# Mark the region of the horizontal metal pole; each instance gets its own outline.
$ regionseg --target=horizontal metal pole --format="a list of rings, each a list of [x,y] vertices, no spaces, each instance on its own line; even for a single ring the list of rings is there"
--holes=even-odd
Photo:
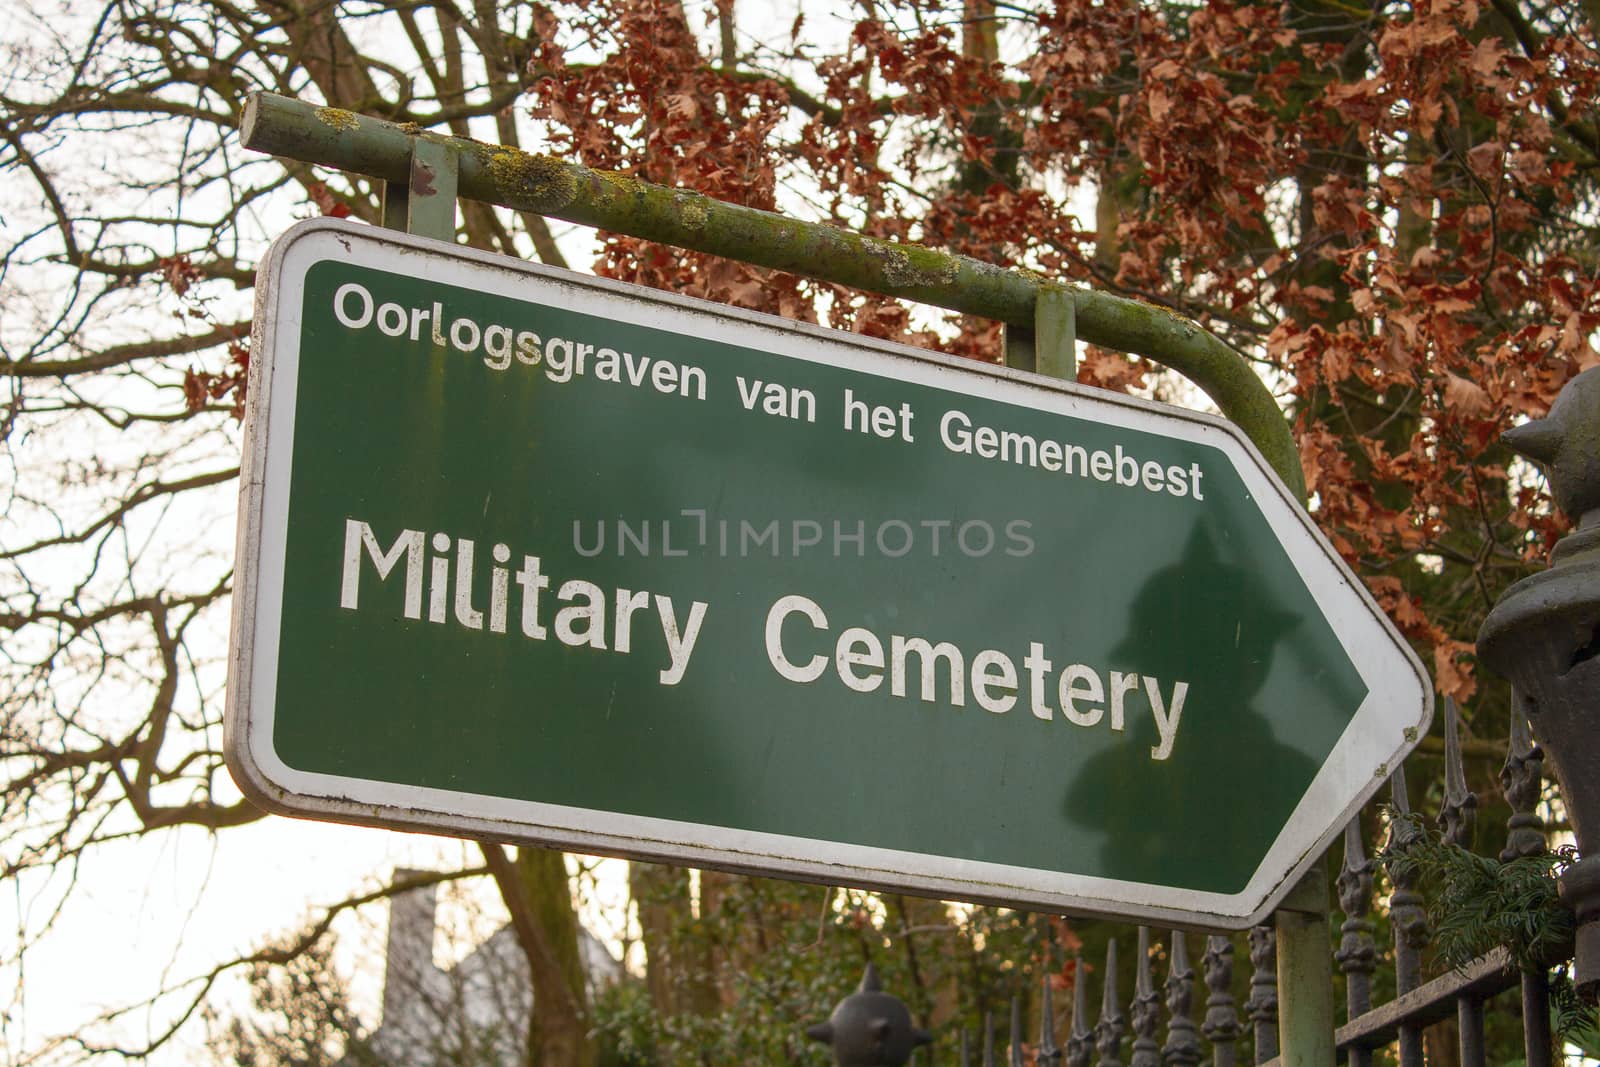
[[[241,126],[245,148],[397,182],[408,181],[413,141],[422,137],[458,152],[460,196],[970,314],[1032,330],[1040,290],[1061,288],[1041,276],[922,246],[884,241],[832,226],[809,223],[541,155],[460,138],[269,93],[255,93],[248,101]],[[1304,483],[1294,439],[1273,397],[1242,355],[1197,324],[1164,308],[1083,288],[1072,288],[1078,337],[1094,344],[1144,356],[1182,373],[1202,389],[1253,442],[1295,495],[1304,500]]]

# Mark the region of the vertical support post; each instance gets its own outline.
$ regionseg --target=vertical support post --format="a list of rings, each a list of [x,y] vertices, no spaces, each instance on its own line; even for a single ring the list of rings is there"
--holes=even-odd
[[[1006,324],[1003,327],[1003,349],[1004,365],[1010,369],[1037,372],[1037,364],[1034,331]]]
[[[403,232],[407,231],[407,212],[409,197],[409,182],[384,181],[383,186],[381,223],[383,227]]]
[[[1332,957],[1328,950],[1329,911],[1325,859],[1318,861],[1275,914],[1281,1062],[1285,1067],[1334,1067],[1336,1056]]]
[[[1055,287],[1043,287],[1038,294],[1035,315],[1035,351],[1037,370],[1040,374],[1068,381],[1077,381],[1076,343],[1076,305],[1073,293],[1067,289]]]
[[[455,221],[459,171],[459,160],[453,149],[438,142],[417,137],[412,139],[409,177],[406,183],[385,182],[382,220],[384,226],[417,235],[454,242],[456,230]]]
[[[1033,330],[1005,326],[1005,365],[1012,369],[1034,372],[1068,381],[1076,381],[1076,303],[1073,291],[1065,287],[1045,285],[1038,291]]]

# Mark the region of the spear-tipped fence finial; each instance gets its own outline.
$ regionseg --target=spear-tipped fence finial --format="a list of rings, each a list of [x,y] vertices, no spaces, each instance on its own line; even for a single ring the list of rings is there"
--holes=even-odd
[[[1460,742],[1460,714],[1454,699],[1447,697],[1444,703],[1445,719],[1445,792],[1438,819],[1445,841],[1464,848],[1470,846],[1478,797],[1468,789]]]
[[[1132,1007],[1132,1026],[1135,1034],[1129,1067],[1160,1067],[1160,1047],[1155,1037],[1159,1027],[1160,999],[1155,991],[1151,970],[1150,955],[1151,949],[1149,928],[1141,925],[1138,929],[1138,951],[1136,963],[1135,995]]]
[[[1512,813],[1507,822],[1507,842],[1499,857],[1502,862],[1542,854],[1548,847],[1544,835],[1544,821],[1535,813],[1542,789],[1542,773],[1543,751],[1532,741],[1524,699],[1514,686],[1512,692],[1508,752],[1506,761],[1499,773],[1503,795]]]
[[[1095,1027],[1095,1043],[1099,1054],[1098,1067],[1121,1067],[1120,1047],[1125,1025],[1125,1021],[1120,1009],[1117,987],[1117,941],[1113,938],[1107,942],[1107,953],[1103,984],[1101,1013]]]
[[[1038,1067],[1061,1067],[1064,1052],[1056,1043],[1052,989],[1055,978],[1054,974],[1047,974],[1042,981],[1041,1002],[1040,1039],[1036,1059]]]
[[[1088,997],[1086,973],[1081,956],[1074,956],[1074,1000],[1072,1025],[1066,1049],[1066,1060],[1068,1067],[1089,1067],[1094,1050],[1093,1035],[1088,1023]]]
[[[1162,1049],[1163,1062],[1180,1067],[1192,1067],[1199,1063],[1201,1052],[1199,1040],[1192,1016],[1193,1004],[1193,989],[1195,974],[1187,955],[1186,938],[1182,931],[1174,930],[1171,935],[1171,951],[1169,971],[1166,983],[1166,1003],[1169,1015],[1167,1040]]]

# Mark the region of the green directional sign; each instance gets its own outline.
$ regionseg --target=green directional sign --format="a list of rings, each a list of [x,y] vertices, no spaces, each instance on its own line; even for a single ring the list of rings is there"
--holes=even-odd
[[[253,799],[275,810],[983,900],[1231,926],[1257,922],[1415,741],[1431,715],[1430,687],[1415,658],[1239,432],[1212,417],[365,227],[325,221],[300,225],[274,246],[259,294],[226,743],[236,778]]]

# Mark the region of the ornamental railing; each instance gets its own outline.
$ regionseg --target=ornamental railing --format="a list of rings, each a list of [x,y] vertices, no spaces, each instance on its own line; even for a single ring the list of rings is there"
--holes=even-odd
[[[1431,975],[1424,970],[1434,933],[1422,890],[1430,874],[1414,853],[1428,843],[1427,821],[1414,807],[1403,765],[1392,778],[1388,795],[1366,821],[1380,826],[1381,840],[1364,841],[1360,815],[1347,828],[1335,888],[1339,911],[1328,948],[1345,988],[1345,1019],[1335,1032],[1339,1060],[1356,1067],[1382,1062],[1423,1067],[1425,1032],[1441,1023],[1456,1022],[1429,1035],[1433,1041],[1454,1044],[1455,1059],[1436,1044],[1435,1057],[1465,1067],[1488,1067],[1485,1015],[1519,1022],[1526,1067],[1546,1067],[1559,1062],[1551,1021],[1551,977],[1565,984],[1572,951],[1570,935],[1545,944],[1527,969],[1501,946],[1465,962],[1435,964]],[[960,1064],[1054,1067],[1279,1064],[1279,995],[1275,929],[1263,925],[1239,935],[1186,931],[1125,930],[1108,941],[1102,964],[1089,971],[1080,958],[1070,969],[1070,997],[1059,996],[1057,975],[1046,977],[1032,1004],[1013,999],[1008,1032],[998,1032],[994,1020],[961,1036]],[[1529,860],[1549,854],[1541,805],[1543,752],[1532,741],[1525,716],[1514,714],[1500,784],[1510,814],[1497,864]],[[842,1067],[897,1067],[896,1052],[918,1042],[896,1042],[896,1010],[861,1011],[851,1008],[812,1035],[833,1045]],[[1456,705],[1444,702],[1445,785],[1431,840],[1433,849],[1468,849],[1473,837],[1478,798],[1467,788]],[[1381,969],[1394,995],[1374,1005],[1373,988]],[[870,971],[862,986],[881,1005],[890,1001]],[[1134,972],[1132,997],[1119,992],[1119,975],[1126,966]],[[1388,924],[1388,936],[1380,947],[1377,924]]]

